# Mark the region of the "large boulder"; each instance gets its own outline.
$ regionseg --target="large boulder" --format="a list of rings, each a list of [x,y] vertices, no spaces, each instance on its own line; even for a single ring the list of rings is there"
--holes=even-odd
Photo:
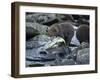
[[[47,32],[46,32],[48,28],[48,26],[42,25],[38,23],[26,22],[26,27],[30,27],[35,29],[36,30],[41,34],[47,34]]]
[[[33,22],[41,24],[50,26],[51,25],[59,21],[56,19],[56,14],[44,13],[46,14],[42,13],[34,13],[32,14],[27,14],[26,17],[26,22]]]
[[[75,61],[72,59],[64,59],[61,64],[62,65],[75,65]]]
[[[56,14],[56,16],[59,22],[70,21],[70,22],[74,22],[74,19],[72,15],[66,14]]]
[[[38,35],[36,36],[31,39],[27,41],[26,42],[26,49],[29,49],[36,48],[40,47],[44,45],[49,41],[50,41],[50,37],[46,35]]]
[[[71,49],[72,51],[71,55],[72,53],[72,57],[76,63],[77,64],[88,64],[89,63],[88,59],[89,61],[89,51],[90,47],[89,49],[89,44],[85,42],[81,43],[78,47],[75,47]]]
[[[34,62],[31,64],[36,64],[38,63],[46,65],[60,65],[63,59],[66,58],[67,55],[70,54],[70,50],[68,46],[67,48],[65,45],[65,42],[63,38],[59,37],[50,37],[46,35],[38,35],[33,38],[27,41],[26,42],[26,59],[28,63],[26,63],[27,65],[31,62]]]
[[[89,48],[85,48],[83,49],[78,51],[77,55],[77,59],[76,60],[78,64],[89,64],[89,58],[90,60],[89,55]]]
[[[60,43],[62,44],[62,42],[65,46],[65,40],[63,38],[59,37],[50,37],[46,35],[38,35],[36,36],[31,39],[27,41],[26,42],[26,48],[39,48],[40,46],[40,48],[45,50],[46,49],[52,48],[57,46],[61,44]]]
[[[26,27],[26,40],[27,40],[39,34],[39,31],[35,29],[32,27]]]

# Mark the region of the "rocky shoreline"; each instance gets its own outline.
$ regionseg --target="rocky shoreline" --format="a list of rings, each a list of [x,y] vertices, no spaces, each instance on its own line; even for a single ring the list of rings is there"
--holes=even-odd
[[[88,60],[90,59],[89,56],[90,56],[89,51],[89,44],[88,42],[84,42],[80,43],[76,37],[76,31],[78,28],[80,24],[90,25],[89,24],[89,18],[90,17],[81,15],[82,16],[76,15],[77,16],[73,15],[58,14],[42,13],[27,13],[26,16],[26,67],[30,67],[47,66],[52,66],[69,65],[78,65],[89,64],[90,61]],[[61,23],[63,22],[67,22],[73,25],[74,31],[74,35],[71,40],[70,45],[67,45],[65,40],[61,37],[57,36],[49,36],[47,31],[50,26],[56,23]]]

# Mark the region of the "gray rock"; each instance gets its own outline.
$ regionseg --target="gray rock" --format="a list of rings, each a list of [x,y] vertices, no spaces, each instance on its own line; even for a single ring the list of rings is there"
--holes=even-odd
[[[56,14],[57,18],[59,21],[60,22],[67,21],[74,22],[74,19],[72,15],[64,14]]]
[[[77,59],[77,56],[80,50],[82,50],[86,48],[90,49],[89,48],[89,44],[85,42],[81,43],[79,46],[75,47],[70,47],[72,52],[71,53],[72,58],[73,56],[74,61],[78,60]]]
[[[50,37],[46,35],[38,35],[33,38],[27,41],[26,42],[26,46],[27,50],[29,47],[30,49],[34,48],[38,48],[45,45],[49,40],[50,42]]]
[[[26,27],[26,40],[27,40],[39,34],[39,31],[31,27]]]
[[[26,22],[26,27],[31,27],[36,30],[41,34],[47,34],[47,32],[46,32],[48,28],[48,26],[42,25],[38,23]]]
[[[31,14],[27,14],[26,17],[26,22],[35,22],[35,16],[34,16]]]
[[[77,55],[77,59],[76,60],[78,64],[89,64],[89,48],[85,48],[83,49],[78,51]]]
[[[26,48],[37,48],[38,47],[39,48],[40,46],[41,50],[45,50],[50,48],[57,47],[60,43],[64,43],[65,45],[65,42],[63,38],[59,37],[50,37],[46,35],[38,35],[33,38],[27,41],[26,42]]]
[[[62,65],[75,65],[75,61],[72,59],[64,59],[61,64]]]
[[[47,26],[54,24],[56,21],[57,23],[56,16],[55,14],[43,13],[34,13],[32,14],[27,14],[26,17],[26,22],[35,22],[40,24],[49,25]]]
[[[76,54],[79,52],[77,51],[85,48],[89,48],[89,44],[85,42],[82,42],[81,44],[76,47],[70,47],[72,51],[73,55],[75,53]]]
[[[52,14],[46,13],[48,14],[44,13],[46,14],[40,14],[40,15],[37,20],[38,23],[50,26],[51,25],[58,22],[58,20],[56,18],[56,14]]]
[[[62,44],[63,43],[63,45],[66,45],[65,40],[63,38],[59,37],[50,37],[50,40],[41,48],[45,50],[46,49],[57,47]],[[60,43],[61,43],[61,44],[60,44]]]
[[[89,43],[86,42],[82,42],[80,46],[79,45],[79,49],[89,48]]]
[[[29,64],[30,66],[30,62],[33,64],[38,64],[38,62],[47,66],[48,65],[53,65],[51,66],[56,65],[60,65],[62,61],[66,56],[66,55],[70,54],[70,50],[69,47],[65,47],[65,43],[64,39],[63,39],[59,37],[50,37],[46,35],[38,35],[33,38],[27,41],[26,42],[26,55],[27,65]],[[59,43],[63,43],[62,45]]]

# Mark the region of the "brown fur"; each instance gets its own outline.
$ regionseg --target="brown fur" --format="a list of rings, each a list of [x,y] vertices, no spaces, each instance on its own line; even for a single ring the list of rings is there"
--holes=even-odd
[[[88,42],[89,44],[89,26],[84,24],[85,25],[81,25],[76,32],[76,36],[77,38],[80,42],[80,43],[84,42]]]
[[[58,36],[63,38],[64,39],[65,39],[67,45],[69,45],[72,38],[74,34],[74,29],[72,24],[67,22],[63,22],[65,23],[60,23],[52,25],[48,30],[48,34],[51,36]]]

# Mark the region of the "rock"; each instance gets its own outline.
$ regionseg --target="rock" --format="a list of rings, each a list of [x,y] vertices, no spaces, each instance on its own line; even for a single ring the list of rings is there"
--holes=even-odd
[[[78,26],[82,24],[90,25],[89,24],[89,16],[87,15],[72,15],[77,25]]]
[[[27,49],[38,48],[45,45],[49,40],[50,42],[50,37],[46,35],[38,35],[33,38],[27,41],[26,42],[26,47]]]
[[[79,47],[80,49],[89,48],[89,43],[85,42],[82,42],[80,46]]]
[[[67,54],[68,56],[71,52],[69,48],[69,47],[62,46],[59,46],[54,48],[49,49],[51,48],[47,49],[46,49],[49,55],[50,54],[55,54],[56,56],[56,58],[61,58],[62,59],[66,57]]]
[[[33,64],[38,64],[51,65],[49,64],[53,63],[56,58],[55,54],[41,54],[41,53],[38,48],[35,48],[31,49],[26,49],[26,64],[27,66]]]
[[[35,22],[41,24],[50,26],[51,25],[59,21],[56,19],[56,14],[44,13],[35,13],[33,14],[27,14],[26,17],[26,22]]]
[[[50,26],[58,22],[58,20],[56,19],[52,19],[47,22],[41,23],[44,25]]]
[[[37,36],[31,39],[31,40],[44,42],[49,42],[47,41],[52,40],[50,39],[52,38],[47,35],[37,35]]]
[[[26,42],[26,60],[30,62],[32,62],[32,65],[35,61],[35,63],[38,62],[39,62],[46,65],[46,66],[49,65],[55,65],[53,64],[58,65],[60,63],[62,62],[60,61],[64,60],[62,59],[66,57],[66,55],[70,54],[70,50],[68,46],[67,48],[65,45],[65,43],[64,39],[63,39],[59,37],[50,37],[46,35],[38,35],[33,38],[27,41]],[[55,62],[56,60],[57,62],[56,63],[58,64],[55,64]],[[27,64],[28,66],[28,63]]]
[[[71,53],[72,58],[73,56],[74,61],[76,61],[78,52],[79,51],[86,48],[89,48],[89,44],[85,42],[82,42],[79,46],[75,47],[70,47],[72,52]]]
[[[45,56],[44,58],[42,57],[33,57],[32,59],[28,58],[26,58],[26,60],[31,61],[37,61],[41,62],[50,61],[54,61],[56,59],[51,57]]]
[[[26,40],[27,40],[39,34],[38,30],[35,29],[31,27],[26,27]]]
[[[89,20],[84,19],[80,19],[78,22],[80,25],[83,24],[89,25]]]
[[[63,38],[59,37],[50,37],[46,35],[38,35],[33,38],[27,41],[26,42],[26,48],[37,48],[38,47],[39,48],[40,46],[41,50],[49,49],[50,48],[57,47],[59,45],[64,44],[65,46],[65,42]]]
[[[68,21],[73,22],[74,22],[74,19],[72,15],[64,14],[56,14],[57,18],[59,21],[60,22]]]
[[[64,59],[61,64],[62,65],[75,65],[75,61],[72,59]]]
[[[35,22],[35,16],[34,16],[31,14],[26,14],[26,22]]]
[[[46,14],[42,13],[44,14],[40,14],[37,19],[37,23],[38,23],[50,26],[51,25],[57,22],[58,22],[56,18],[56,15],[55,14],[45,13]]]
[[[59,37],[50,37],[50,40],[41,48],[45,50],[46,49],[57,47],[62,44],[65,45],[66,45],[65,40],[63,38]],[[60,45],[60,43],[61,43],[61,44]]]
[[[47,32],[46,32],[48,28],[48,26],[45,26],[38,23],[26,22],[26,27],[31,27],[38,31],[40,34],[47,34]]]
[[[55,48],[48,50],[47,49],[48,54],[54,55],[55,54],[56,55],[55,60],[53,65],[52,63],[52,66],[55,65],[53,66],[57,65],[55,66],[60,65],[65,65],[63,64],[67,65],[63,62],[62,61],[67,58],[65,57],[71,53],[69,47],[60,46],[60,47]]]
[[[89,64],[89,48],[85,48],[83,49],[78,51],[77,55],[77,59],[76,60],[78,64]]]
[[[42,14],[44,15],[41,14],[38,18],[37,22],[41,24],[49,26],[53,24],[58,22],[57,18],[56,20],[56,15],[54,14]]]

